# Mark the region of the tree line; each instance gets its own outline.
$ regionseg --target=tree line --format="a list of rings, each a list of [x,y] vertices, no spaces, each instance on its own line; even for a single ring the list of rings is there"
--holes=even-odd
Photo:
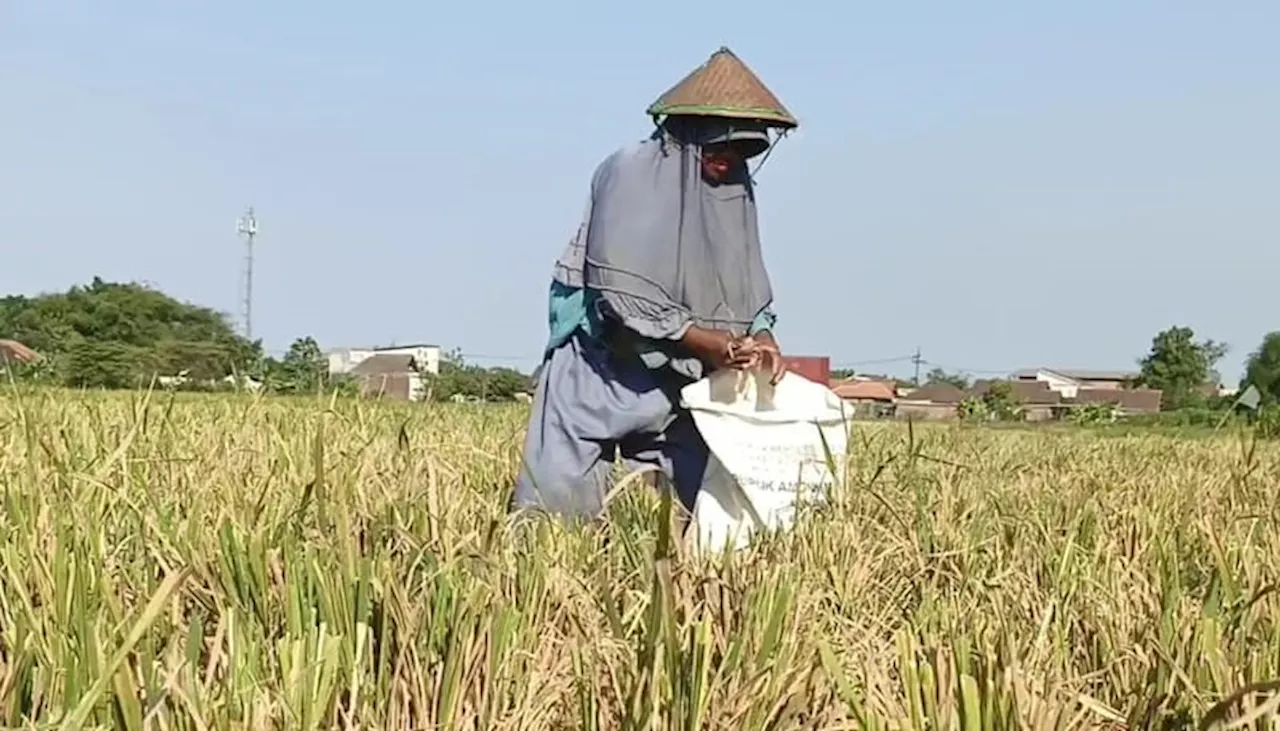
[[[1229,351],[1227,344],[1209,339],[1198,339],[1192,327],[1172,326],[1158,333],[1153,337],[1147,353],[1137,360],[1138,370],[1129,387],[1159,389],[1162,393],[1162,411],[1174,412],[1203,410],[1216,411],[1229,408],[1236,403],[1235,397],[1218,396],[1218,388],[1222,385],[1218,365]],[[1250,386],[1256,388],[1260,397],[1258,408],[1280,407],[1280,331],[1266,333],[1259,345],[1246,357],[1245,372],[1237,389],[1242,392]],[[943,383],[962,389],[969,389],[974,384],[967,374],[950,372],[935,367],[917,382],[912,379],[883,378],[903,385],[916,386]],[[855,375],[852,370],[835,370],[832,378],[846,378]]]
[[[175,299],[156,289],[135,283],[106,282],[96,276],[88,285],[78,285],[60,293],[0,297],[0,339],[17,340],[43,356],[34,363],[8,364],[11,376],[79,388],[132,388],[149,385],[162,375],[193,388],[232,388],[248,380],[273,393],[310,393],[322,389],[356,393],[359,385],[342,375],[331,375],[319,344],[311,336],[298,338],[280,359],[265,355],[261,341],[250,341],[239,334],[221,312]],[[1154,335],[1147,354],[1138,360],[1138,374],[1132,385],[1160,389],[1163,411],[1216,410],[1233,402],[1213,395],[1220,380],[1217,365],[1229,350],[1226,344],[1197,337],[1191,327],[1174,326]],[[467,362],[457,350],[443,355],[438,374],[425,374],[430,395],[434,400],[508,400],[532,389],[529,377],[512,368],[486,368]],[[1241,388],[1253,385],[1260,395],[1260,407],[1280,407],[1280,331],[1268,333],[1248,356]],[[972,385],[967,376],[935,369],[922,378],[923,383],[950,383],[964,389]],[[851,372],[834,371],[833,377],[849,376]]]
[[[223,313],[176,299],[160,291],[142,284],[107,282],[96,276],[88,285],[75,285],[65,292],[0,298],[0,339],[16,340],[41,355],[35,362],[0,363],[15,378],[75,388],[120,389],[146,387],[162,379],[170,387],[192,390],[230,390],[251,384],[272,394],[314,393],[321,390],[357,394],[360,385],[347,375],[330,375],[327,360],[313,336],[297,338],[280,359],[265,354],[260,340],[250,341],[238,333]],[[429,392],[435,400],[467,399],[508,400],[528,388],[528,377],[511,368],[485,368],[467,363],[456,350],[442,358],[439,374],[424,374]]]

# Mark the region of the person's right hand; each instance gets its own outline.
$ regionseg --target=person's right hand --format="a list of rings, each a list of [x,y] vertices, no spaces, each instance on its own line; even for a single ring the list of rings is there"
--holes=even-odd
[[[753,363],[754,355],[747,339],[736,337],[725,331],[706,329],[695,326],[690,326],[681,342],[713,371],[725,368],[742,369],[749,367]]]

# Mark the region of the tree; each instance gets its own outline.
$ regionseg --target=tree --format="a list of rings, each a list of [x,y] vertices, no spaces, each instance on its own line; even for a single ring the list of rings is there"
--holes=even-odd
[[[1261,394],[1263,405],[1268,406],[1280,403],[1280,331],[1266,333],[1259,347],[1248,356],[1244,378],[1241,384],[1241,390],[1252,384]]]
[[[486,401],[511,401],[516,393],[529,390],[529,378],[515,369],[499,367],[486,369],[480,366],[466,363],[460,352],[456,350],[441,355],[439,373],[428,377],[427,382],[432,401],[451,401],[455,396]]]
[[[517,370],[504,367],[497,367],[488,369],[487,374],[488,381],[485,396],[487,400],[494,400],[507,401],[514,400],[516,393],[528,391],[529,385],[529,378]]]
[[[63,356],[66,371],[65,384],[74,387],[99,388],[144,387],[149,383],[151,376],[157,372],[157,360],[154,353],[144,348],[113,341],[86,341],[76,342]]]
[[[454,350],[440,354],[438,373],[425,376],[430,400],[445,402],[451,400],[455,395],[479,397],[480,388],[476,379],[475,368],[467,365],[459,350]]]
[[[987,390],[982,399],[988,410],[995,419],[1004,421],[1021,419],[1023,415],[1022,410],[1017,399],[1013,393],[1012,385],[1006,381],[993,381],[988,384]]]
[[[1011,384],[1006,381],[988,381],[982,388],[982,393],[968,395],[958,405],[958,413],[964,421],[1014,421],[1023,419],[1023,411],[1013,392]]]
[[[313,337],[307,336],[294,341],[277,367],[275,380],[279,381],[282,391],[297,393],[313,392],[323,386],[328,369],[319,345]]]
[[[952,385],[959,389],[964,390],[968,389],[971,385],[968,377],[963,374],[957,373],[947,373],[944,369],[935,367],[926,374],[925,381],[925,385],[934,384],[945,384]]]
[[[65,292],[28,297],[16,296],[0,297],[0,337],[16,339],[45,356],[51,380],[71,386],[126,388],[150,382],[153,376],[187,374],[190,378],[217,379],[250,366],[261,355],[261,346],[238,335],[223,315],[214,310],[179,301],[145,285],[106,282],[96,276],[88,286],[74,286]]]
[[[349,396],[359,395],[360,389],[359,381],[347,374],[330,374],[327,361],[316,340],[311,336],[295,339],[282,359],[264,358],[260,366],[250,374],[261,381],[268,392],[280,394],[308,394],[323,390],[327,392],[337,391],[340,395]]]
[[[1200,403],[1204,400],[1200,389],[1205,385],[1218,382],[1215,366],[1228,350],[1226,344],[1206,340],[1197,342],[1192,328],[1175,326],[1158,333],[1153,339],[1150,353],[1140,360],[1141,373],[1139,379],[1140,384],[1163,391],[1162,410],[1173,410]]]

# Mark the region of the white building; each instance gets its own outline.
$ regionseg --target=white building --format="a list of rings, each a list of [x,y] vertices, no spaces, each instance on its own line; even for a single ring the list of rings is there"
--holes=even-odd
[[[363,362],[377,355],[410,355],[423,373],[438,374],[441,350],[439,346],[427,344],[409,344],[379,347],[359,348],[345,348],[332,350],[327,353],[329,374],[344,374],[349,373]]]
[[[1046,383],[1050,389],[1061,394],[1063,398],[1076,399],[1079,389],[1101,389],[1116,390],[1125,388],[1128,383],[1139,376],[1138,372],[1120,371],[1105,371],[1070,369],[1031,368],[1018,371],[1012,375],[1015,381],[1041,381]]]

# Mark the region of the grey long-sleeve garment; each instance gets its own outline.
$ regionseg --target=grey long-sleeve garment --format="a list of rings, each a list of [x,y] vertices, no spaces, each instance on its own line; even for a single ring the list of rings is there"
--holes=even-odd
[[[593,176],[589,203],[578,233],[556,265],[554,279],[572,290],[583,290],[588,309],[597,307],[608,326],[580,328],[552,348],[544,360],[524,447],[524,462],[515,487],[514,508],[538,508],[562,515],[593,516],[600,512],[615,451],[631,464],[656,464],[669,477],[686,509],[692,509],[708,461],[707,449],[688,412],[679,407],[677,387],[703,376],[701,362],[671,346],[692,325],[744,334],[773,298],[761,252],[753,188],[745,173],[736,181],[715,185],[703,180],[699,145],[727,139],[769,140],[764,130],[748,125],[710,124],[700,125],[678,139],[664,133],[611,155]],[[560,315],[553,300],[553,336]]]

